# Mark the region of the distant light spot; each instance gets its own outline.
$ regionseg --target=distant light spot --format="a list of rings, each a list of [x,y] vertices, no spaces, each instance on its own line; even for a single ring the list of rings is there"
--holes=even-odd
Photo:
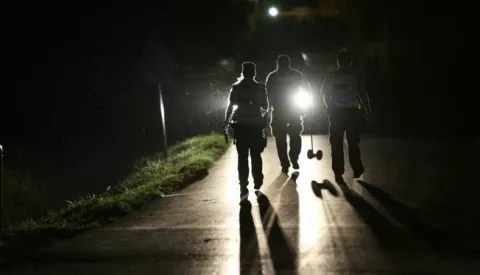
[[[228,60],[224,59],[225,60],[221,60],[220,63],[222,66],[228,66],[229,64]]]
[[[301,54],[303,59],[305,60],[303,61],[308,61],[308,59],[309,59],[307,54],[305,53],[303,53]]]

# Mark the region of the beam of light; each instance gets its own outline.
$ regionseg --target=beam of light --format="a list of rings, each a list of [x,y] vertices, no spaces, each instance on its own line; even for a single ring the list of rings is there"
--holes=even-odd
[[[277,16],[279,12],[277,8],[275,7],[270,7],[268,11],[268,12],[271,17],[275,17]]]
[[[224,195],[227,201],[233,205],[238,204],[240,197],[240,188],[238,182],[237,162],[236,157],[237,159],[237,153],[235,148],[231,147],[225,154],[225,158],[233,165],[228,165],[226,169],[225,173],[221,179],[223,181],[229,182],[225,187],[224,191]],[[237,215],[238,213],[234,214]]]
[[[324,247],[328,245],[328,237],[325,236],[328,225],[328,218],[324,210],[324,206],[321,199],[316,196],[312,191],[311,180],[314,179],[319,181],[325,176],[325,170],[328,166],[323,165],[319,168],[317,160],[307,160],[303,165],[301,177],[309,180],[308,181],[298,185],[299,201],[299,255],[305,255],[299,258],[299,267],[301,270],[313,265],[312,262],[322,262],[323,259],[319,258],[319,253]],[[309,140],[304,136],[301,141],[308,145]],[[305,156],[305,153],[302,149],[302,156]],[[327,197],[325,190],[321,191]],[[314,147],[318,148],[318,144]]]
[[[223,267],[222,272],[216,274],[230,274],[234,275],[239,274],[240,266],[240,225],[238,216],[240,208],[238,203],[240,198],[240,189],[238,183],[238,175],[236,161],[237,155],[235,150],[232,146],[225,154],[225,157],[231,165],[227,165],[224,169],[226,169],[224,173],[222,173],[221,180],[229,183],[223,186],[222,191],[226,199],[227,205],[230,204],[229,209],[231,212],[231,218],[229,219],[228,226],[231,229],[229,233],[231,237],[222,249],[228,254],[228,258],[218,264]]]
[[[319,199],[313,193],[309,182],[299,186],[299,194],[303,195],[299,202],[299,215],[300,243],[300,248],[301,252],[306,252],[314,248],[318,241],[322,230],[324,230],[326,218],[322,210],[322,206]],[[317,178],[317,174],[315,164],[310,161],[306,166],[311,169],[302,170],[302,177],[309,179],[313,179]]]

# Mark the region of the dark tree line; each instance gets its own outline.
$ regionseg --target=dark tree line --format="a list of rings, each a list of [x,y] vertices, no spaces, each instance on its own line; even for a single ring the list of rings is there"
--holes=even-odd
[[[188,136],[208,132],[215,129],[211,112],[207,114],[206,109],[216,107],[219,87],[228,91],[220,79],[232,80],[232,76],[224,69],[220,78],[213,76],[197,78],[196,83],[184,84],[192,73],[206,76],[220,60],[233,56],[240,46],[239,35],[248,27],[247,16],[251,9],[251,3],[234,1],[172,1],[99,2],[82,1],[78,3],[40,2],[24,3],[7,12],[8,16],[2,17],[5,41],[2,45],[4,74],[0,104],[0,143],[6,147],[6,160],[11,166],[14,152],[22,152],[20,158],[32,158],[31,164],[48,163],[56,175],[59,189],[51,189],[58,193],[66,192],[65,197],[103,190],[130,171],[133,160],[143,155],[158,151],[162,145],[157,92],[155,87],[145,85],[136,66],[140,58],[147,36],[152,29],[156,30],[176,65],[173,84],[164,88],[170,144]],[[13,167],[22,170],[30,167]],[[17,151],[12,148],[26,148]]]

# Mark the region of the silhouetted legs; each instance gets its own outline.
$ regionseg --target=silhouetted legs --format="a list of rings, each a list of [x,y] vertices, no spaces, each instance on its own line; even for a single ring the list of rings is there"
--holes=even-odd
[[[291,122],[286,120],[276,119],[273,117],[271,125],[272,133],[275,138],[276,142],[277,152],[281,166],[282,166],[282,171],[286,172],[290,166],[292,162],[293,168],[298,169],[298,160],[302,145],[301,134],[303,131],[303,122],[299,119],[296,121]],[[290,149],[288,152],[287,138],[287,134],[290,138],[290,142],[289,143]]]
[[[344,158],[343,145],[344,133],[346,133],[350,166],[351,166],[354,172],[354,177],[359,177],[364,171],[364,167],[361,158],[361,154],[359,146],[361,133],[363,126],[363,121],[359,111],[355,110],[339,110],[329,116],[329,139],[331,146],[332,168],[337,181],[344,173]]]
[[[262,129],[257,127],[237,126],[235,128],[236,145],[238,156],[238,166],[239,182],[242,187],[246,187],[248,184],[249,172],[250,172],[248,160],[249,156],[250,156],[252,168],[252,174],[256,190],[263,184],[263,169],[261,153],[262,145]]]

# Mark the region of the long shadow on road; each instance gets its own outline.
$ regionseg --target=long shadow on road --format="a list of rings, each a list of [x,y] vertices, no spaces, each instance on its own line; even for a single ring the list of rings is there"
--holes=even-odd
[[[365,200],[346,185],[342,184],[339,185],[343,192],[345,199],[353,208],[355,212],[359,215],[370,228],[378,240],[381,246],[388,252],[408,252],[415,251],[415,244],[408,237],[404,231],[393,224]]]
[[[476,269],[478,272],[478,266],[475,262],[477,254],[460,249],[455,250],[449,247],[450,241],[444,236],[433,228],[430,227],[417,218],[412,211],[383,192],[362,181],[362,186],[369,186],[372,196],[376,197],[381,206],[401,223],[403,227],[394,224],[377,210],[358,194],[351,189],[346,185],[339,185],[343,192],[344,196],[347,201],[370,228],[381,245],[387,254],[393,256],[392,261],[398,271],[406,271],[400,274],[412,274],[410,268],[421,268],[421,266],[415,265],[415,260],[420,261],[424,268],[431,268],[436,269],[435,273],[429,274],[438,274],[439,270],[442,270],[443,274],[454,274],[454,272],[465,274],[471,274],[471,270]],[[406,262],[397,257],[400,255],[407,255],[411,258],[413,266],[405,265]],[[467,273],[460,271],[462,268],[469,271]]]
[[[240,211],[239,215],[240,223],[240,274],[261,274],[261,265],[259,249],[258,240],[252,215],[251,211],[252,207],[250,201],[246,200],[240,206]]]
[[[406,226],[418,237],[427,242],[428,245],[438,251],[445,253],[455,252],[456,253],[464,252],[470,255],[473,251],[471,248],[465,247],[458,247],[458,244],[453,239],[454,237],[428,224],[424,221],[411,209],[395,199],[389,194],[380,188],[365,181],[356,181],[367,190],[389,213]]]
[[[325,179],[322,183],[312,182],[312,190],[315,195],[322,200],[322,207],[325,214],[325,222],[333,226],[326,229],[331,237],[331,252],[339,262],[344,261],[349,263],[352,267],[357,266],[363,266],[362,257],[358,257],[357,245],[363,244],[370,239],[370,236],[362,237],[363,232],[371,232],[375,241],[371,243],[378,243],[382,252],[378,255],[383,255],[388,262],[393,271],[398,270],[398,274],[411,274],[401,272],[408,268],[403,266],[404,262],[399,261],[398,255],[411,255],[419,250],[417,246],[402,229],[397,227],[393,224],[364,199],[345,184],[337,184],[342,192],[340,193],[330,181]],[[342,193],[343,197],[352,208],[354,212],[367,227],[367,231],[352,232],[349,226],[342,226],[342,221],[346,216],[341,217],[349,212],[341,213],[339,217],[335,211],[342,210],[335,205],[336,199],[325,200],[323,194],[324,190],[328,191],[334,197],[339,197]],[[351,234],[359,234],[359,237],[353,241]],[[366,248],[364,253],[371,253],[370,248]]]
[[[278,217],[267,196],[262,193],[258,192],[258,200],[260,213],[264,230],[266,235],[272,261],[275,271],[283,270],[296,271],[296,257],[294,250],[289,243],[283,231],[280,226]]]

